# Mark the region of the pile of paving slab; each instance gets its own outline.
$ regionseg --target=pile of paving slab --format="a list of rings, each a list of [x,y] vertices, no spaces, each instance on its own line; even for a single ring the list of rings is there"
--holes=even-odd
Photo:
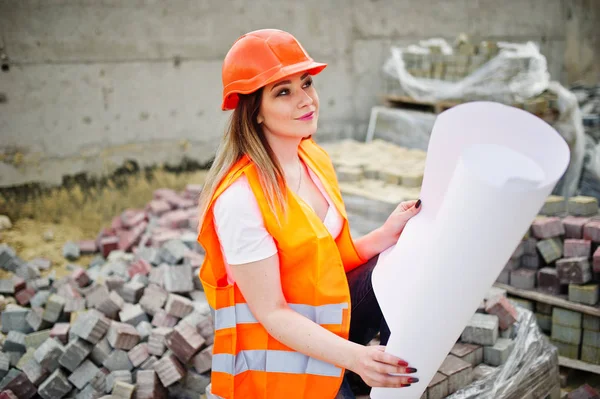
[[[572,197],[567,201],[562,197],[550,195],[541,211],[541,215],[534,220],[527,235],[517,248],[499,277],[497,281],[522,289],[533,289],[537,287],[541,291],[552,294],[567,295],[570,301],[591,305],[597,305],[599,298],[599,289],[596,277],[600,271],[600,218],[598,214],[598,202],[596,198],[580,196]]]
[[[70,275],[58,278],[47,259],[22,260],[8,245],[0,245],[0,267],[13,273],[13,277],[0,280],[0,301],[2,334],[0,360],[0,391],[3,398],[32,398],[38,395],[44,399],[76,398],[80,399],[99,398],[108,395],[113,398],[199,398],[209,384],[214,334],[213,320],[197,274],[203,259],[201,247],[196,243],[198,186],[188,186],[184,192],[162,189],[156,191],[152,200],[145,209],[125,211],[113,220],[111,226],[103,229],[96,239],[65,243],[63,250],[69,262]],[[99,253],[86,268],[76,263],[81,254]]]
[[[521,289],[532,290],[564,299],[574,303],[597,307],[600,297],[600,218],[598,214],[598,202],[596,198],[580,196],[571,198],[567,201],[562,197],[550,196],[541,211],[542,215],[534,221],[526,237],[516,249],[497,281]],[[600,364],[600,321],[598,317],[567,309],[551,306],[541,302],[519,301],[526,307],[535,312],[540,328],[546,333],[551,335],[552,342],[559,350],[559,355],[595,364]]]
[[[517,327],[519,320],[519,314],[516,307],[521,305],[508,298],[505,290],[493,287],[486,296],[480,307],[467,324],[458,341],[453,347],[429,385],[421,399],[440,399],[452,394],[487,376],[499,367],[509,367],[513,370],[509,375],[516,373],[523,362],[523,358],[518,358],[507,365],[511,354],[515,348],[517,334],[527,334],[526,330],[521,332]],[[558,365],[549,353],[546,360],[535,362],[535,366],[530,369],[531,376],[522,387],[516,386],[511,389],[526,392],[538,385],[552,385],[552,378],[558,379]]]

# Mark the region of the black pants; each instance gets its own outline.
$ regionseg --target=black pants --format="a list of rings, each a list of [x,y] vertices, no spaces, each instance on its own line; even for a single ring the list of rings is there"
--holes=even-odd
[[[386,345],[390,335],[389,328],[383,316],[372,287],[372,272],[377,262],[378,256],[375,256],[366,263],[347,273],[347,277],[350,290],[351,300],[351,319],[349,339],[353,342],[363,345],[368,343],[380,332],[381,345]],[[362,382],[361,378],[348,370],[336,399],[356,399],[351,389],[351,385]]]

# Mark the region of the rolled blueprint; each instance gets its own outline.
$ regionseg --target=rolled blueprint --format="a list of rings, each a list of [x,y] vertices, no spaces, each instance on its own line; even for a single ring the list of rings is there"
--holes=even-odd
[[[488,102],[473,102],[457,106],[440,114],[434,125],[429,144],[420,198],[423,204],[420,213],[408,222],[397,244],[375,268],[372,279],[375,293],[391,332],[386,351],[402,358],[418,370],[419,383],[403,388],[373,388],[370,395],[375,399],[420,398],[422,394],[515,249],[568,165],[570,156],[567,144],[551,126],[532,114],[506,105]]]

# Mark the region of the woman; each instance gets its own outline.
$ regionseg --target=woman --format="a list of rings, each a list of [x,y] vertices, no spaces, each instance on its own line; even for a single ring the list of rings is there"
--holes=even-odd
[[[390,334],[372,290],[371,273],[379,254],[396,243],[407,221],[419,211],[420,200],[401,203],[382,227],[355,241],[351,239],[346,213],[331,161],[325,152],[311,138],[316,131],[319,112],[319,99],[311,79],[327,65],[314,62],[293,36],[283,31],[269,29],[251,32],[238,39],[228,53],[223,64],[223,110],[233,110],[231,121],[206,180],[200,202],[200,229],[198,240],[207,252],[200,276],[209,302],[215,311],[215,333],[210,394],[218,398],[354,398],[344,375],[345,368],[357,374],[371,387],[401,387],[418,381],[406,375],[416,371],[403,360],[386,353],[383,346],[366,346],[379,329],[384,346]]]

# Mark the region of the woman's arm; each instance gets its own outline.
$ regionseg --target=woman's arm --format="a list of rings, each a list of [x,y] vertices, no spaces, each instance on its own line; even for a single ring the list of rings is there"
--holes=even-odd
[[[361,237],[354,241],[354,244],[360,258],[363,259],[370,259],[396,243],[398,239],[394,239],[391,235],[387,235],[382,232],[382,228],[380,227]]]
[[[398,240],[407,222],[420,211],[421,200],[401,202],[388,218],[383,226],[356,240],[354,244],[359,256],[363,259],[369,259],[395,244]]]
[[[270,335],[285,345],[304,354],[355,372],[361,376],[369,386],[398,386],[408,383],[410,377],[392,376],[388,373],[406,373],[406,362],[386,353],[379,347],[368,347],[356,344],[340,337],[291,309],[286,302],[281,287],[278,256],[274,255],[266,259],[241,265],[232,265],[232,274],[250,309],[258,321],[263,325]]]

